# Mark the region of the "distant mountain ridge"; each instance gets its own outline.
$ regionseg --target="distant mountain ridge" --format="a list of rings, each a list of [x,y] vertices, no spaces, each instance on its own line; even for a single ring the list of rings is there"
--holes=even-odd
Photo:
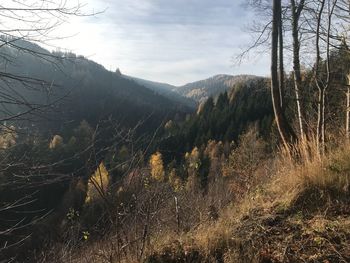
[[[238,83],[243,82],[247,82],[255,79],[260,77],[252,75],[233,75],[219,74],[221,75],[216,75],[207,79],[194,82],[176,88],[172,90],[185,97],[190,98],[194,100],[198,103],[203,102],[212,96],[216,96],[225,91],[228,91]]]
[[[210,97],[215,97],[224,91],[228,91],[238,83],[245,83],[260,78],[262,78],[254,75],[234,75],[220,74],[209,78],[202,80],[197,81],[180,86],[176,86],[165,83],[161,83],[142,79],[133,77],[128,77],[135,81],[139,84],[144,86],[162,95],[178,102],[186,104],[188,106],[193,107],[205,101]]]
[[[183,104],[193,109],[194,108],[196,107],[196,101],[191,98],[186,97],[181,94],[177,92],[177,87],[166,83],[162,83],[143,79],[135,77],[124,75],[123,76],[130,79],[131,79],[140,85],[152,90],[159,94],[172,100],[177,103]]]

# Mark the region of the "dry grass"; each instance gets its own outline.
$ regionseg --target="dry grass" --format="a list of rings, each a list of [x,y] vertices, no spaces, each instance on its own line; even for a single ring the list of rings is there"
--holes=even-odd
[[[281,219],[287,232],[294,228],[298,229],[294,234],[302,239],[306,234],[310,237],[305,241],[323,248],[319,251],[303,251],[306,259],[319,258],[327,258],[333,251],[340,260],[345,257],[342,253],[342,246],[350,246],[347,237],[343,239],[344,244],[336,245],[329,241],[329,246],[323,242],[327,235],[333,238],[337,231],[346,235],[350,235],[349,221],[347,216],[339,216],[338,222],[331,214],[336,213],[342,213],[338,205],[343,204],[348,207],[349,203],[350,179],[350,145],[346,144],[321,157],[317,152],[316,143],[311,142],[307,144],[297,146],[296,150],[299,154],[299,162],[294,161],[288,154],[282,152],[273,162],[270,168],[267,182],[263,182],[243,198],[239,204],[233,204],[222,212],[218,222],[203,224],[197,229],[181,237],[179,241],[186,250],[198,250],[209,262],[245,262],[244,260],[238,261],[243,255],[237,252],[245,238],[259,238],[259,230],[264,236],[275,222],[279,222],[278,215],[283,215]],[[264,250],[259,254],[259,258],[251,258],[252,261],[257,262],[267,256],[271,261],[266,262],[285,262],[287,254],[281,250],[289,248],[289,241],[284,244],[281,240],[281,245],[276,245],[275,251]],[[279,234],[271,234],[271,237],[278,236],[279,240],[285,238]],[[295,238],[292,231],[288,238]],[[306,219],[307,213],[311,219]],[[157,247],[163,247],[159,243]],[[330,230],[334,230],[330,235]]]

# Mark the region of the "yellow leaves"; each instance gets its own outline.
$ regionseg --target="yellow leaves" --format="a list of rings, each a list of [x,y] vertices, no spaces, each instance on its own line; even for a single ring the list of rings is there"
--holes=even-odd
[[[106,195],[107,193],[108,188],[110,179],[109,174],[103,162],[101,162],[99,166],[96,170],[95,172],[90,178],[88,182],[87,195],[85,201],[85,203],[89,203],[93,201],[95,201],[102,197]]]
[[[180,177],[176,175],[176,171],[177,170],[173,169],[170,171],[169,178],[169,183],[173,188],[175,192],[178,192],[182,190],[183,186],[182,181]]]
[[[316,237],[315,236],[313,240],[317,246],[321,246],[325,241],[324,238],[323,238],[319,236]]]
[[[194,147],[190,155],[191,161],[194,162],[198,162],[199,158],[199,151],[197,147]]]
[[[143,182],[145,189],[149,189],[150,187],[150,179],[147,177],[145,177]]]
[[[54,149],[62,145],[63,143],[63,138],[59,135],[55,135],[51,141],[49,145],[50,150],[51,149]]]
[[[151,177],[157,181],[162,182],[164,181],[165,175],[163,162],[161,153],[160,152],[156,152],[156,153],[152,155],[149,161],[149,163],[151,170]]]
[[[151,156],[149,161],[149,165],[151,170],[151,177],[149,178],[145,178],[144,181],[144,186],[145,188],[149,188],[151,184],[152,179],[157,182],[163,182],[166,180],[165,175],[165,171],[161,153],[157,152]],[[168,184],[172,187],[175,192],[180,192],[183,188],[183,183],[181,179],[176,173],[176,169],[172,168],[168,174],[167,178]]]
[[[12,127],[4,128],[0,131],[0,149],[5,149],[10,148],[10,147],[15,145],[16,144],[17,134],[14,126],[10,126]]]
[[[87,241],[89,239],[90,235],[91,234],[87,231],[83,231],[82,234],[84,240]]]
[[[194,147],[191,153],[186,153],[185,158],[188,164],[188,167],[193,169],[194,170],[198,170],[200,165],[200,155],[199,151],[197,147]]]
[[[75,221],[80,216],[79,211],[78,211],[71,207],[66,215],[67,219],[70,221]]]
[[[168,130],[172,129],[175,125],[173,121],[171,120],[170,120],[164,125],[166,126],[164,126],[166,130]]]
[[[186,184],[186,190],[189,191],[194,191],[200,187],[199,176],[199,171],[201,164],[200,153],[198,148],[194,147],[191,153],[186,153],[185,158],[187,165],[187,170],[188,176]]]

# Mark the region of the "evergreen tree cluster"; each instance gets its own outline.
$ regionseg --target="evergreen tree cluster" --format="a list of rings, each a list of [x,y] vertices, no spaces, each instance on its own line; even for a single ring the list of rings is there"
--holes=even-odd
[[[222,93],[216,98],[211,97],[199,106],[197,114],[190,116],[182,123],[168,123],[165,126],[165,133],[164,138],[161,143],[161,150],[170,154],[182,153],[191,149],[195,146],[200,146],[207,143],[209,140],[224,141],[237,141],[238,137],[250,126],[256,124],[260,133],[265,137],[269,137],[273,120],[273,115],[270,96],[268,86],[268,80],[263,78],[256,78],[256,79],[236,84],[230,91]]]

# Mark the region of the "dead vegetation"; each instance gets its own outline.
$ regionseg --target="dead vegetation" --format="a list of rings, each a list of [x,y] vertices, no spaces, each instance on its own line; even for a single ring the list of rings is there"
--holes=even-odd
[[[36,254],[36,262],[95,262],[122,263],[141,262],[154,263],[203,262],[234,263],[293,262],[350,262],[350,148],[348,144],[328,151],[328,155],[319,156],[315,143],[297,146],[298,159],[283,152],[272,155],[267,154],[264,145],[256,135],[250,131],[241,138],[241,144],[234,148],[226,160],[215,151],[207,149],[208,153],[212,153],[212,164],[207,191],[186,188],[186,181],[175,187],[169,178],[175,177],[173,168],[167,173],[157,160],[158,173],[163,176],[153,176],[150,170],[135,170],[130,178],[125,178],[124,184],[111,188],[106,196],[108,205],[103,198],[98,202],[87,204],[80,214],[70,213],[65,226],[69,233],[60,241],[54,243]],[[189,178],[196,176],[197,150],[188,155]]]
[[[175,240],[164,245],[162,249],[149,257],[148,262],[275,262],[350,262],[350,198],[349,193],[350,169],[350,147],[346,145],[333,151],[326,156],[319,157],[311,144],[306,147],[299,146],[299,152],[303,153],[307,152],[307,156],[302,156],[303,162],[295,163],[288,156],[284,155],[275,160],[274,173],[266,184],[258,186],[241,200],[240,205],[233,205],[225,210],[219,220],[212,224],[204,224],[197,229]],[[308,151],[302,151],[307,147]]]

